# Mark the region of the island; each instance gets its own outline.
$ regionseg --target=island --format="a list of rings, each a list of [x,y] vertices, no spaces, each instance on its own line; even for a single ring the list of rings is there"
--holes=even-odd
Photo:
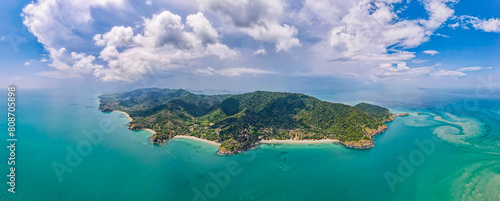
[[[149,129],[153,131],[152,142],[160,145],[177,136],[194,137],[220,143],[218,154],[222,155],[239,153],[257,145],[262,141],[291,140],[309,141],[334,140],[347,147],[362,149],[374,147],[373,136],[384,132],[387,128],[386,122],[392,121],[396,115],[393,114],[386,108],[366,103],[360,103],[354,106],[338,103],[332,103],[299,93],[293,93],[258,91],[234,95],[209,95],[195,94],[183,89],[172,89],[146,88],[120,93],[106,94],[99,96],[99,109],[103,112],[120,111],[129,114],[132,118],[128,125],[130,130],[138,130]]]

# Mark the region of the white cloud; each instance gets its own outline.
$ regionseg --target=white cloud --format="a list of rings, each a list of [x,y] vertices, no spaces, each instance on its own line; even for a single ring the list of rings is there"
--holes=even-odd
[[[432,73],[429,75],[438,76],[447,76],[458,77],[465,76],[466,74],[462,72],[455,71],[439,70],[437,71]]]
[[[229,48],[229,47],[220,43],[214,43],[212,44],[207,44],[205,54],[209,54],[214,55],[219,57],[219,59],[232,58],[234,58],[238,56],[239,54],[239,52]]]
[[[67,42],[70,41],[76,42],[82,39],[74,32],[77,31],[84,32],[89,29],[89,25],[93,20],[91,13],[91,8],[118,9],[122,9],[125,3],[123,0],[91,0],[87,1],[69,0],[40,0],[35,2],[32,2],[23,8],[22,16],[23,18],[23,23],[33,35],[37,37],[39,42],[50,48],[59,48]]]
[[[353,1],[355,0],[347,1],[323,0],[304,0],[302,8],[298,12],[293,15],[293,20],[298,22],[298,23],[310,25],[315,22],[319,22],[324,25],[324,24],[333,25],[339,25],[340,21],[349,11],[349,9],[356,5],[360,1]]]
[[[252,25],[247,28],[240,28],[250,36],[257,40],[268,42],[275,43],[276,51],[277,52],[283,51],[287,51],[296,46],[301,46],[300,40],[293,36],[297,35],[298,31],[295,27],[286,24],[280,25],[273,22],[268,22],[264,21],[261,25]]]
[[[197,72],[203,74],[215,75],[230,76],[240,76],[246,74],[254,74],[252,75],[261,74],[274,74],[274,72],[260,69],[250,68],[228,68],[219,70],[215,70],[215,69],[211,67],[207,67],[206,69],[198,69]]]
[[[348,5],[346,13],[338,11],[338,16],[327,23],[333,25],[329,34],[324,41],[315,47],[315,51],[327,57],[334,58],[344,58],[368,60],[377,60],[384,55],[391,55],[394,59],[401,60],[405,60],[413,58],[414,54],[403,51],[399,49],[411,48],[415,47],[428,40],[429,32],[429,28],[421,25],[421,21],[417,20],[400,20],[394,10],[392,4],[400,1],[376,1],[358,0]],[[338,3],[342,8],[346,8],[346,3]],[[399,58],[398,54],[402,54],[403,58]],[[324,13],[318,13],[319,17]],[[399,50],[393,49],[398,46]]]
[[[492,69],[492,67],[482,67],[478,66],[470,67],[459,68],[458,70],[454,70],[436,69],[440,64],[438,63],[433,66],[422,67],[416,68],[409,68],[405,62],[399,62],[397,63],[384,63],[380,64],[379,68],[374,73],[376,77],[384,79],[390,77],[397,77],[406,78],[426,75],[435,76],[461,77],[468,75],[464,71],[474,71],[486,69]]]
[[[474,71],[486,69],[492,69],[492,67],[486,67],[475,66],[471,67],[467,67],[461,68],[456,71],[458,71],[462,72],[463,71]]]
[[[214,69],[211,67],[207,67],[207,69],[198,69],[197,72],[199,73],[213,75],[215,74],[215,69]]]
[[[291,48],[302,45],[297,37],[298,30],[293,25],[283,24],[280,21],[284,14],[286,5],[284,1],[280,0],[256,0],[252,1],[244,0],[198,0],[197,2],[202,10],[208,10],[222,15],[224,19],[231,22],[236,27],[254,39],[275,44],[276,52],[285,51],[289,51]]]
[[[476,18],[470,21],[471,24],[472,22],[473,27],[476,29],[482,30],[486,32],[500,32],[500,19],[494,18],[487,20],[481,20]]]
[[[95,58],[94,56],[83,53],[71,52],[69,55],[65,48],[61,48],[58,50],[52,49],[48,49],[52,62],[52,63],[48,65],[54,68],[57,70],[48,71],[44,71],[36,74],[40,75],[55,78],[64,79],[81,78],[86,74],[90,74],[96,70],[104,67],[102,65],[94,64]]]
[[[184,66],[193,59],[213,55],[221,59],[238,57],[239,53],[236,51],[219,42],[219,35],[204,16],[201,12],[187,16],[186,21],[183,25],[181,17],[168,11],[162,11],[161,13],[155,14],[150,18],[145,18],[142,26],[144,34],[134,34],[133,30],[129,27],[114,27],[110,32],[103,34],[99,34],[94,37],[97,45],[102,45],[106,44],[106,46],[101,52],[99,57],[108,63],[108,67],[96,69],[94,75],[104,81],[130,81],[138,79],[149,71],[154,70],[173,70]],[[119,52],[117,46],[128,46]],[[192,28],[192,32],[185,30],[186,26]]]
[[[492,69],[492,67],[486,67],[474,66],[472,67],[464,67],[454,71],[450,70],[439,70],[432,73],[429,75],[438,76],[444,76],[459,77],[466,76],[467,74],[463,72],[468,71],[474,71],[488,69]]]
[[[427,50],[423,51],[423,53],[433,56],[436,54],[440,53],[439,52],[435,50]]]
[[[437,36],[448,37],[435,32],[451,19],[455,22],[448,25],[453,28],[462,27],[500,33],[500,20],[495,18],[484,20],[468,16],[454,17],[453,6],[458,0],[420,0],[427,14],[414,18],[405,16],[409,1],[397,0],[303,0],[297,3],[281,0],[190,0],[178,7],[165,7],[177,12],[163,11],[142,17],[126,1],[122,0],[85,1],[40,0],[31,3],[23,9],[23,22],[38,39],[48,52],[41,61],[53,67],[53,71],[41,72],[40,75],[62,78],[73,78],[92,75],[103,81],[133,81],[151,71],[170,72],[181,70],[197,73],[230,76],[249,74],[269,74],[275,72],[266,70],[268,59],[252,61],[252,68],[226,68],[230,66],[238,66],[257,55],[265,55],[268,51],[291,51],[290,57],[283,59],[283,54],[266,55],[284,64],[274,67],[281,72],[306,75],[354,75],[360,79],[373,78],[406,78],[425,75],[446,76],[463,76],[469,71],[487,69],[482,67],[467,67],[456,70],[442,69],[431,66],[417,68],[410,65],[427,61],[416,58],[412,49]],[[92,15],[95,10],[120,13],[116,21],[111,18],[102,23]],[[134,11],[131,17],[121,17],[125,11]],[[425,54],[434,55],[439,52],[426,49]],[[203,69],[199,66],[221,66],[220,69],[209,68]],[[139,4],[152,5],[152,0],[147,0]],[[230,61],[219,61],[227,58],[235,59]],[[123,22],[128,24],[111,24],[114,22]]]
[[[197,37],[201,40],[202,44],[209,44],[218,42],[218,40],[219,36],[217,32],[211,25],[208,20],[204,17],[203,13],[199,12],[195,14],[187,16],[186,20],[186,24],[194,29],[193,30],[193,31]]]
[[[262,48],[260,49],[258,49],[253,52],[253,55],[265,55],[266,54],[266,50]]]
[[[434,35],[446,38],[450,38],[449,37],[448,35],[440,34],[441,33],[437,33]]]
[[[80,75],[91,73],[93,69],[101,68],[103,66],[93,64],[95,57],[91,55],[86,56],[85,53],[74,55],[78,58],[72,58],[73,53],[68,55],[65,46],[69,44],[72,45],[84,41],[79,34],[88,32],[93,21],[91,14],[91,9],[97,8],[104,9],[115,9],[119,10],[124,8],[125,2],[122,0],[96,0],[84,1],[70,0],[66,1],[56,0],[41,0],[31,3],[24,7],[21,15],[23,18],[23,23],[45,48],[52,63],[48,65],[53,67],[57,70],[37,73],[40,75],[59,78],[72,78],[83,77]],[[43,57],[40,62],[47,62],[48,58]]]
[[[45,47],[52,62],[49,66],[54,67],[54,71],[41,72],[39,75],[61,78],[75,78],[87,75],[92,75],[104,81],[130,81],[138,79],[149,71],[157,69],[162,70],[170,70],[183,67],[193,59],[213,55],[221,59],[237,57],[240,53],[219,42],[220,36],[201,12],[187,16],[185,25],[181,17],[168,11],[163,11],[154,15],[150,18],[143,18],[143,23],[136,28],[138,33],[134,33],[134,28],[127,26],[113,26],[109,32],[94,35],[93,39],[96,46],[104,46],[98,58],[105,62],[107,66],[98,65],[95,56],[74,52],[68,53],[65,47],[61,45],[71,41],[75,41],[79,39],[78,35],[73,33],[78,31],[78,27],[88,28],[88,26],[93,20],[90,13],[91,8],[121,8],[124,4],[123,0],[91,1],[86,2],[72,1],[44,0],[30,4],[23,9],[24,20],[23,22]],[[48,61],[44,58],[42,62]]]
[[[410,63],[420,63],[427,62],[427,60],[414,59],[410,61],[412,62]]]
[[[474,71],[486,69],[492,69],[492,67],[482,67],[478,66],[470,67],[459,68],[458,70],[454,70],[436,69],[440,64],[438,63],[433,66],[429,66],[416,68],[409,68],[405,62],[399,62],[395,63],[384,63],[380,64],[379,68],[373,73],[379,78],[396,77],[400,77],[405,78],[425,75],[438,76],[461,77],[468,75],[464,71]]]
[[[27,61],[24,63],[22,64],[25,65],[32,65],[30,64],[36,60],[30,59],[32,60]]]
[[[454,29],[460,26],[460,23],[458,22],[454,23],[448,25],[449,27]]]
[[[453,0],[425,0],[421,1],[428,14],[416,19],[400,18],[400,14],[405,12],[408,6],[398,9],[395,5],[407,3],[409,1],[395,0],[364,0],[342,1],[320,0],[304,0],[304,6],[297,12],[295,20],[300,22],[304,21],[308,28],[312,28],[315,33],[330,33],[326,35],[316,34],[317,37],[323,38],[322,42],[314,45],[312,49],[316,56],[315,60],[323,59],[332,62],[315,68],[316,73],[325,72],[336,75],[348,72],[357,73],[360,77],[397,76],[416,76],[428,74],[433,71],[433,67],[415,68],[394,71],[387,69],[380,69],[380,65],[386,63],[397,64],[402,62],[421,63],[425,60],[414,59],[415,53],[406,50],[416,47],[429,40],[431,35],[439,35],[434,32],[445,24],[453,15],[454,11],[452,7],[457,2]],[[325,31],[325,26],[330,28]],[[351,66],[345,68],[340,66]]]
[[[134,32],[133,34],[133,29],[130,27],[119,26],[115,26],[108,32],[104,34],[98,34],[93,37],[94,40],[96,45],[101,46],[113,46],[117,47],[128,46],[132,45],[134,43],[133,38]]]
[[[460,27],[464,29],[469,29],[469,26],[471,26],[476,30],[481,30],[485,32],[491,32],[500,33],[500,19],[498,18],[491,18],[487,20],[485,19],[480,19],[477,17],[465,15],[463,15],[459,17],[454,18],[459,21],[455,23],[450,25],[449,26],[453,28]]]
[[[453,4],[459,2],[456,0],[424,0],[425,9],[426,9],[430,17],[426,20],[422,20],[421,23],[430,31],[436,30],[438,28],[451,17],[453,16],[454,12],[454,11],[450,6],[450,4]]]
[[[136,41],[141,44],[145,46],[156,47],[160,47],[166,45],[172,45],[178,48],[190,49],[197,45],[195,35],[191,32],[183,32],[184,25],[180,16],[174,14],[168,11],[164,11],[158,14],[154,14],[152,18],[148,18],[144,19],[144,35],[138,35]]]
[[[399,76],[411,77],[412,76],[418,76],[428,74],[433,71],[433,67],[429,67],[411,68],[407,66],[406,62],[400,62],[396,63],[384,63],[380,64],[379,69],[375,70],[375,75],[380,78]]]

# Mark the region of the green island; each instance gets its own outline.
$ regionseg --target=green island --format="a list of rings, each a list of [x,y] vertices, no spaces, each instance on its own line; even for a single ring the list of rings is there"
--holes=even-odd
[[[374,146],[372,137],[385,131],[387,127],[385,123],[393,120],[395,116],[404,116],[408,114],[394,115],[386,108],[366,103],[357,104],[353,107],[345,104],[326,102],[304,94],[292,93],[258,91],[235,95],[205,95],[195,94],[182,89],[145,88],[127,92],[101,95],[99,109],[104,112],[119,111],[128,113],[133,120],[128,124],[131,130],[150,129],[154,131],[151,141],[159,145],[177,136],[191,136],[220,143],[219,154],[234,154],[246,150],[264,140],[337,140],[344,146],[361,149],[369,148]]]

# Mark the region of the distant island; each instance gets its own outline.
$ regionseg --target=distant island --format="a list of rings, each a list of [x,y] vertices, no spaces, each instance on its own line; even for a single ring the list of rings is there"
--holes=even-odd
[[[304,94],[260,91],[236,95],[198,95],[182,89],[145,88],[121,93],[108,94],[99,96],[100,101],[99,109],[104,112],[121,111],[129,114],[132,119],[128,126],[132,130],[149,129],[153,131],[152,142],[160,145],[168,140],[178,136],[199,138],[219,143],[219,155],[232,154],[241,152],[264,141],[271,142],[282,140],[308,140],[312,141],[329,140],[336,140],[345,146],[360,149],[370,148],[374,146],[372,137],[383,132],[387,129],[385,123],[393,120],[395,116],[404,116],[409,114],[394,115],[386,108],[366,103],[361,103],[354,106],[337,103],[326,102]]]

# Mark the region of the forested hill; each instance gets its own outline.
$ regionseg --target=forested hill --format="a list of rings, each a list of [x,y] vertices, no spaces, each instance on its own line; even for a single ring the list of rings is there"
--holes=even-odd
[[[161,144],[177,135],[188,135],[222,143],[219,152],[223,154],[236,153],[247,149],[262,140],[277,139],[309,140],[330,139],[336,139],[346,146],[358,148],[368,148],[373,146],[372,136],[384,131],[387,127],[384,122],[392,120],[392,114],[385,108],[365,103],[358,104],[354,107],[348,105],[323,101],[303,94],[259,91],[237,95],[199,95],[180,89],[173,90],[169,89],[149,88],[120,93],[100,95],[100,111],[107,112],[117,110],[127,112],[134,119],[129,125],[132,130],[150,128],[156,132],[152,138],[153,142]]]

